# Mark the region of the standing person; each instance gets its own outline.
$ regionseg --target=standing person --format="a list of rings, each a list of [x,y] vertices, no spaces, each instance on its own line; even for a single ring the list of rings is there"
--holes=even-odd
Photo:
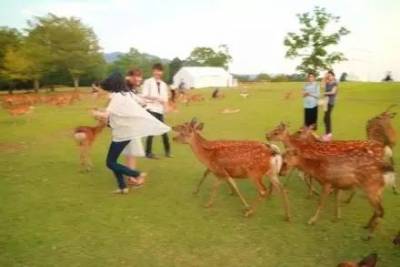
[[[315,131],[317,127],[318,113],[318,101],[320,93],[320,87],[315,78],[315,74],[310,72],[307,76],[307,83],[304,85],[303,92],[304,118],[304,124],[306,127],[313,126],[313,127]]]
[[[337,94],[338,90],[338,84],[335,77],[335,73],[331,70],[329,70],[325,76],[324,83],[325,81],[325,90],[324,95],[327,99],[326,108],[324,115],[325,133],[323,137],[324,142],[325,141],[331,141],[332,139],[332,112],[334,107]]]
[[[118,188],[113,193],[125,194],[129,192],[124,179],[124,175],[131,177],[139,184],[143,184],[146,174],[118,163],[118,158],[123,150],[133,139],[151,135],[158,135],[168,132],[170,128],[152,116],[138,104],[134,97],[132,92],[127,89],[124,77],[118,73],[114,73],[101,83],[102,88],[113,93],[109,105],[104,112],[94,110],[93,115],[97,117],[107,118],[112,131],[112,139],[107,156],[106,164],[108,168],[112,170],[117,180]]]
[[[147,100],[147,104],[146,108],[148,112],[160,121],[164,123],[164,114],[166,110],[166,106],[168,102],[168,87],[166,83],[162,80],[163,74],[163,68],[162,64],[158,63],[153,65],[152,70],[152,78],[145,80],[143,87],[142,96]],[[152,159],[157,159],[157,157],[153,154],[152,149],[153,136],[148,136],[146,142],[146,157]],[[162,134],[162,139],[164,147],[165,157],[171,157],[170,145],[169,140],[167,133]]]
[[[137,167],[137,162],[136,158],[145,156],[144,148],[143,147],[141,137],[132,139],[130,143],[125,147],[122,153],[125,157],[126,164],[129,168],[134,169]],[[127,88],[135,95],[132,95],[138,104],[145,107],[145,101],[139,95],[138,97],[140,85],[142,84],[143,78],[143,72],[139,69],[132,69],[127,73],[126,82]],[[134,186],[140,186],[132,176],[128,178],[130,184]]]

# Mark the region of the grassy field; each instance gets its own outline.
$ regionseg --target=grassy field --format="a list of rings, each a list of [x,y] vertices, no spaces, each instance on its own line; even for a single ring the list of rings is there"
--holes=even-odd
[[[192,191],[204,169],[186,145],[173,144],[174,158],[155,161],[141,159],[138,166],[150,174],[146,186],[125,196],[114,196],[109,193],[116,187],[115,180],[104,162],[110,138],[108,129],[96,142],[92,154],[94,169],[89,173],[79,173],[77,148],[70,135],[74,126],[95,124],[87,110],[96,104],[88,99],[77,104],[62,108],[38,106],[29,120],[20,117],[14,122],[3,109],[0,114],[0,266],[231,266],[335,266],[343,259],[358,259],[372,252],[379,253],[381,267],[400,266],[400,248],[395,248],[390,241],[400,229],[400,198],[387,189],[384,196],[385,217],[373,240],[365,242],[360,239],[365,233],[362,228],[371,214],[371,209],[363,195],[359,193],[350,205],[343,207],[343,219],[333,222],[333,200],[329,201],[318,223],[312,227],[306,224],[316,205],[316,199],[306,199],[305,185],[295,176],[281,178],[288,190],[293,216],[292,223],[284,222],[281,198],[275,194],[260,207],[252,218],[244,218],[239,198],[230,196],[228,186],[222,186],[213,208],[207,209],[203,207],[208,197],[213,178],[207,180],[198,197],[193,196]],[[194,116],[205,123],[204,135],[209,138],[264,140],[264,133],[282,121],[290,122],[294,130],[302,123],[302,106],[299,92],[301,83],[266,83],[247,86],[250,92],[249,99],[240,98],[238,90],[227,90],[225,100],[209,101],[210,90],[202,90],[208,101],[180,107],[180,113],[168,114],[168,123],[172,125],[188,120]],[[400,84],[345,83],[341,85],[339,98],[333,114],[335,139],[365,139],[365,124],[367,119],[381,112],[391,103],[400,103]],[[239,188],[249,200],[256,196],[256,191],[248,181],[239,181]],[[237,114],[219,114],[223,108],[241,108]],[[395,149],[396,168],[400,169],[400,144]],[[157,137],[155,151],[161,153],[161,140]],[[289,101],[283,98],[288,91],[296,92]],[[400,131],[400,115],[393,122]]]

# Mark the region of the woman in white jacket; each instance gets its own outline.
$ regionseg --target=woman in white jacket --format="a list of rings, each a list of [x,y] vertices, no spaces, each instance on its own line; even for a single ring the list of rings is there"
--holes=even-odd
[[[100,84],[102,88],[113,93],[111,100],[105,112],[93,111],[93,115],[99,117],[108,118],[112,133],[112,141],[108,153],[106,163],[108,168],[114,172],[119,188],[113,193],[118,193],[125,194],[129,192],[124,179],[124,175],[135,178],[138,185],[142,183],[146,174],[118,163],[117,160],[121,153],[131,140],[151,135],[159,135],[168,132],[170,128],[152,116],[137,103],[135,95],[127,89],[124,77],[119,73],[114,73]]]

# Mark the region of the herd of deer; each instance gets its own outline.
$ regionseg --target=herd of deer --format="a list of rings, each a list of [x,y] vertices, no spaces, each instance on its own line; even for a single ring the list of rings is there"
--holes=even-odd
[[[41,104],[46,104],[61,107],[72,104],[81,99],[81,93],[77,91],[71,92],[64,92],[48,94],[29,93],[21,94],[12,94],[3,96],[1,100],[2,107],[7,110],[9,114],[13,117],[20,116],[30,113],[34,108],[34,106]]]
[[[232,141],[222,140],[214,141],[206,140],[201,134],[204,124],[200,123],[195,119],[189,122],[174,126],[173,130],[178,133],[173,139],[181,143],[188,144],[199,161],[207,168],[195,191],[197,194],[201,185],[210,172],[216,176],[209,201],[206,206],[209,207],[213,204],[219,185],[226,181],[234,193],[238,195],[245,208],[245,216],[252,214],[260,200],[268,197],[275,188],[282,195],[286,220],[290,220],[290,213],[287,192],[279,180],[279,176],[285,176],[294,168],[302,172],[311,179],[317,181],[321,186],[320,200],[315,213],[307,223],[313,224],[317,221],[328,196],[332,192],[336,195],[335,217],[340,219],[340,193],[344,190],[349,190],[353,192],[358,188],[365,192],[368,200],[374,211],[366,226],[369,239],[372,235],[384,213],[382,205],[382,196],[385,185],[390,185],[397,192],[393,167],[392,150],[395,144],[395,131],[391,122],[396,113],[390,113],[390,108],[367,122],[367,140],[321,142],[314,134],[310,128],[303,128],[295,133],[291,134],[286,124],[282,123],[266,134],[267,141],[281,141],[286,149],[284,153],[280,153],[279,148],[272,144],[255,141]],[[258,198],[250,205],[240,192],[234,179],[246,179],[247,177],[257,188]],[[267,190],[263,180],[263,176],[268,176],[271,184]]]

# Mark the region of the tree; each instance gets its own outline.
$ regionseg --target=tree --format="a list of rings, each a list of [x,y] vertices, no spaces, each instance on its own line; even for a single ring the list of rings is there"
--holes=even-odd
[[[169,64],[169,72],[170,76],[168,80],[171,84],[173,81],[173,76],[180,70],[183,65],[182,59],[181,61],[178,57],[175,57]]]
[[[328,52],[328,48],[339,43],[342,37],[350,33],[350,31],[343,26],[333,32],[327,32],[328,25],[334,24],[339,22],[340,18],[329,13],[323,8],[315,7],[312,14],[308,13],[299,14],[297,15],[300,25],[300,32],[298,33],[289,32],[284,40],[284,45],[288,47],[286,54],[286,58],[295,58],[300,57],[303,62],[296,68],[303,73],[306,73],[312,71],[316,72],[323,70],[330,69],[333,64],[346,60],[344,54],[340,52]]]
[[[149,77],[151,74],[151,69],[153,64],[157,63],[161,63],[165,65],[164,74],[165,72],[165,77],[169,78],[169,66],[168,62],[158,57],[143,53],[138,50],[134,48],[130,48],[129,52],[120,56],[110,67],[111,68],[108,72],[117,70],[122,73],[127,73],[130,69],[134,68],[138,68],[142,70],[145,77]]]
[[[105,64],[104,60],[102,56],[96,35],[91,28],[83,24],[78,18],[70,17],[59,17],[53,14],[49,14],[43,17],[37,17],[32,21],[28,21],[29,28],[27,29],[28,35],[27,39],[31,46],[36,48],[31,50],[32,54],[36,54],[35,57],[40,59],[41,63],[49,68],[49,72],[61,69],[67,70],[72,77],[75,89],[79,86],[79,81],[81,76],[95,69],[97,64]]]
[[[16,49],[20,46],[22,38],[23,38],[21,33],[16,29],[7,27],[0,27],[0,88],[9,84],[9,79],[5,76],[4,75],[4,58],[6,54],[9,49]],[[10,90],[12,90],[11,86],[9,85]]]
[[[259,75],[258,73],[256,80],[259,81],[269,81],[271,80],[271,76],[269,74],[265,73],[260,73]]]
[[[217,51],[209,47],[198,47],[194,48],[189,56],[186,61],[186,65],[191,66],[209,66],[222,67],[228,70],[228,64],[233,60],[229,52],[227,45],[220,45]]]

